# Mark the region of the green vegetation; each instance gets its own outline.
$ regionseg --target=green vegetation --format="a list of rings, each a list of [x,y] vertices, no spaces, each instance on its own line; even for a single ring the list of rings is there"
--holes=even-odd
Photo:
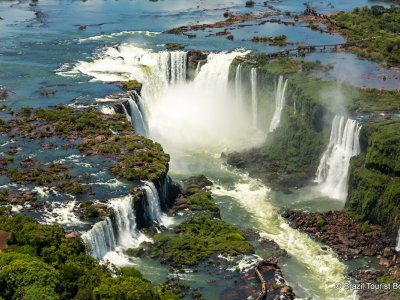
[[[253,42],[266,42],[271,44],[269,45],[278,46],[283,46],[287,44],[287,36],[285,35],[278,35],[280,36],[262,37],[254,37],[250,40]]]
[[[390,91],[391,90],[368,89],[361,89],[357,90],[348,88],[348,93],[352,100],[348,106],[350,110],[355,111],[383,111],[400,110],[400,90],[396,90]]]
[[[362,233],[368,233],[373,231],[373,227],[370,225],[368,221],[364,222],[361,226],[360,229]]]
[[[245,239],[242,232],[234,226],[227,224],[223,221],[214,217],[213,213],[207,212],[201,212],[191,217],[176,227],[174,231],[178,233],[177,235],[157,234],[154,238],[155,243],[150,256],[157,257],[164,263],[168,263],[175,267],[179,267],[183,265],[194,265],[216,253],[234,256],[240,254],[253,253],[255,249]]]
[[[110,139],[101,143],[96,143],[96,140],[91,140],[86,143],[79,146],[79,149],[84,152],[89,150],[102,155],[111,155],[114,161],[110,170],[115,175],[128,180],[142,180],[153,181],[159,178],[163,175],[167,173],[168,169],[169,155],[163,152],[161,145],[143,137],[131,135],[126,135],[124,136],[114,136]]]
[[[99,155],[109,158],[111,173],[128,180],[144,180],[153,181],[159,178],[168,171],[169,156],[163,152],[161,145],[143,137],[135,135],[131,125],[122,114],[105,115],[95,110],[75,110],[64,106],[60,106],[53,109],[39,109],[35,111],[24,111],[24,117],[16,120],[11,124],[5,124],[0,128],[4,132],[9,132],[12,127],[19,133],[32,137],[48,137],[57,136],[65,139],[77,141],[77,148],[86,155]],[[7,174],[14,182],[30,181],[41,185],[48,186],[57,182],[57,186],[68,193],[79,194],[87,192],[87,186],[77,182],[71,182],[72,178],[66,171],[61,174],[59,170],[43,167],[31,170],[9,169]],[[7,166],[11,161],[3,158],[0,163]],[[82,178],[87,181],[87,174]],[[112,133],[119,132],[118,136]]]
[[[400,121],[392,121],[390,122],[382,122],[371,125],[365,125],[361,131],[361,140],[366,144],[366,148],[363,153],[351,161],[349,180],[349,192],[346,205],[348,210],[358,218],[364,220],[383,225],[389,232],[396,233],[400,225],[400,162],[400,138],[399,134],[400,128]]]
[[[362,57],[380,62],[386,61],[389,66],[396,66],[400,64],[400,7],[392,5],[389,9],[382,6],[377,6],[357,8],[350,12],[341,12],[333,16],[337,23],[337,26],[331,25],[331,29],[337,29],[347,37],[349,41],[354,41],[363,39],[367,40],[351,48],[353,50]]]
[[[93,202],[86,201],[81,203],[83,214],[85,219],[91,219],[98,218],[100,215],[99,211],[97,210],[93,204]]]
[[[219,209],[212,198],[210,193],[208,192],[204,192],[200,191],[189,196],[188,199],[189,209],[193,211],[208,211],[212,213],[214,217],[215,217],[219,218],[220,216]]]
[[[125,90],[134,90],[140,93],[142,88],[142,83],[141,83],[136,80],[127,80],[129,81],[122,82],[122,86],[121,87]]]
[[[75,110],[66,106],[60,106],[53,109],[39,109],[34,113],[33,118],[37,118],[43,120],[52,125],[53,128],[48,127],[43,129],[48,131],[49,136],[54,134],[60,136],[76,134],[81,137],[86,137],[103,135],[108,136],[112,135],[111,130],[118,132],[132,132],[131,125],[126,121],[126,117],[122,114],[104,115],[95,110],[87,110],[81,111]],[[27,121],[22,119],[20,122],[24,123]]]
[[[318,165],[319,159],[328,141],[332,118],[336,114],[345,114],[349,111],[363,111],[367,112],[379,110],[388,111],[400,109],[400,91],[387,91],[375,89],[361,89],[352,87],[348,85],[339,85],[333,81],[322,80],[318,77],[331,69],[332,65],[323,65],[320,61],[310,62],[299,61],[286,58],[272,60],[261,54],[246,56],[246,60],[234,60],[230,70],[230,79],[234,78],[237,66],[240,62],[243,72],[250,72],[250,68],[257,67],[259,72],[261,95],[267,95],[268,103],[261,103],[261,111],[265,111],[264,115],[259,117],[259,128],[268,128],[273,113],[275,87],[271,82],[276,84],[280,75],[288,79],[285,102],[279,127],[273,132],[269,134],[266,143],[260,147],[239,153],[228,154],[228,163],[236,167],[245,169],[253,176],[259,178],[274,188],[285,191],[293,187],[298,187],[308,183],[314,175]]]
[[[11,168],[7,170],[7,174],[12,182],[21,183],[33,183],[40,186],[55,187],[64,192],[76,195],[86,193],[89,189],[87,185],[84,185],[76,181],[76,178],[69,174],[69,171],[66,165],[52,163],[48,165],[31,165],[25,168]]]
[[[9,215],[8,211],[3,209],[0,219],[0,229],[8,232],[10,236],[7,241],[8,247],[0,253],[0,298],[5,300],[18,299],[44,299],[48,300],[69,299],[83,300],[112,299],[116,300],[123,299],[129,300],[168,299],[183,299],[179,290],[169,288],[165,285],[153,286],[136,270],[130,267],[123,268],[117,271],[117,277],[112,277],[110,272],[105,266],[101,266],[92,258],[86,254],[85,247],[80,238],[66,235],[61,226],[45,225],[40,225],[32,218],[22,215]]]
[[[167,50],[172,51],[182,50],[186,47],[184,45],[176,43],[167,43],[166,46]]]
[[[220,254],[234,256],[241,254],[254,253],[254,249],[252,245],[246,241],[242,232],[237,228],[224,222],[220,217],[219,209],[206,188],[212,184],[205,176],[194,176],[184,181],[184,186],[182,191],[188,199],[188,207],[192,212],[189,218],[173,229],[175,234],[165,233],[158,234],[154,236],[155,243],[151,245],[150,254],[151,257],[158,258],[161,262],[170,264],[174,267],[193,266],[215,254]]]
[[[316,222],[317,227],[321,228],[322,227],[325,225],[325,220],[323,216],[321,215],[317,215]]]

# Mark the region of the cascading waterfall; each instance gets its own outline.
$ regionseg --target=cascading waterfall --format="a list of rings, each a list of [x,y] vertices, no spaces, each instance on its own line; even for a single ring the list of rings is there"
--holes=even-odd
[[[169,175],[166,175],[161,177],[160,182],[159,194],[160,204],[162,204],[165,208],[167,205],[167,203],[169,200],[170,199],[169,188],[171,185],[171,179]]]
[[[275,98],[276,106],[270,125],[269,132],[273,132],[279,125],[281,117],[281,115],[285,100],[285,93],[287,85],[287,78],[284,82],[283,76],[279,76],[278,84],[277,85]]]
[[[186,81],[187,73],[187,52],[183,51],[173,51],[175,52],[171,52],[171,83],[175,84],[178,83],[184,82]]]
[[[148,115],[147,107],[144,102],[142,97],[138,94],[135,91],[135,97],[137,100],[137,104],[140,111],[142,115],[144,122],[148,133],[148,119],[147,115]]]
[[[137,228],[134,206],[134,199],[131,194],[125,197],[113,199],[109,201],[109,205],[112,210],[111,216],[95,224],[92,229],[82,235],[83,240],[90,246],[92,255],[96,259],[100,260],[109,252],[114,251],[119,247],[126,249],[136,247],[144,240],[144,235],[139,232]],[[159,222],[163,215],[160,204],[160,200],[156,188],[152,182],[145,182],[144,189],[146,193],[146,198],[147,202],[145,206],[145,213],[146,217],[149,222]]]
[[[359,136],[361,128],[360,124],[356,121],[344,117],[336,115],[333,120],[332,125],[329,144],[322,157],[318,168],[316,174],[315,182],[319,184],[317,188],[325,195],[336,199],[345,200],[347,195],[347,181],[349,164],[351,157],[358,155],[360,153]]]
[[[399,229],[397,239],[396,247],[395,250],[400,252],[400,227]]]
[[[128,122],[132,122],[132,121],[131,117],[124,104],[123,103],[122,108],[123,110]]]
[[[238,89],[242,90],[241,67],[236,70],[235,89],[231,91],[228,84],[229,70],[232,60],[243,53],[222,53],[210,53],[206,63],[202,66],[193,82],[176,85],[169,84],[168,68],[160,68],[160,53],[145,53],[140,63],[141,74],[134,73],[131,77],[141,79],[143,84],[142,95],[149,110],[149,123],[151,138],[161,143],[166,151],[171,154],[171,169],[180,174],[198,174],[203,173],[216,181],[229,181],[229,187],[214,188],[213,193],[231,197],[250,215],[248,221],[269,238],[273,239],[292,256],[289,267],[283,266],[296,289],[304,290],[305,297],[311,296],[316,299],[355,299],[353,291],[334,288],[334,283],[347,281],[347,270],[344,264],[340,262],[332,251],[321,249],[321,245],[299,231],[290,227],[285,220],[280,217],[274,203],[270,201],[268,188],[258,183],[253,185],[251,179],[243,177],[243,173],[239,178],[224,167],[219,159],[220,152],[245,149],[265,142],[265,134],[261,134],[259,142],[247,113],[238,114],[235,110],[230,110]],[[114,60],[121,65],[117,70],[99,72],[103,65],[100,60],[94,64],[84,64],[85,68],[78,69],[83,73],[100,78],[114,78],[121,76],[119,70],[139,69],[138,64],[126,66],[123,60]],[[277,105],[279,97],[282,107],[287,82],[281,77],[277,87]],[[131,46],[124,53],[140,53],[144,51]],[[154,193],[154,189],[148,186],[145,192]],[[274,113],[278,113],[278,126],[282,108]],[[162,62],[166,66],[171,66],[171,62]],[[151,216],[158,216],[157,208]],[[241,217],[234,215],[235,223]],[[164,60],[170,59],[166,53]],[[296,275],[294,270],[300,270]],[[228,208],[227,215],[231,213]]]
[[[94,258],[99,260],[103,258],[106,253],[115,250],[117,245],[113,227],[111,219],[108,216],[105,220],[95,223],[92,229],[82,235],[82,238],[85,243],[90,246],[91,254]]]
[[[195,72],[195,77],[198,75],[201,69],[201,65],[200,60],[197,64],[197,66]]]
[[[156,188],[153,182],[145,182],[145,184],[144,189],[145,189],[148,208],[146,212],[147,217],[152,221],[160,221],[162,216],[162,212],[160,204],[160,199]]]
[[[163,51],[158,53],[158,60],[157,65],[158,63],[158,69],[164,78],[167,84],[170,82],[171,74],[171,56],[170,52],[166,51]]]
[[[138,246],[138,242],[136,238],[139,236],[139,232],[136,227],[136,220],[134,208],[134,200],[131,194],[125,197],[112,200],[109,204],[113,211],[114,222],[113,222],[115,233],[115,235],[117,238],[118,245],[125,248]]]
[[[240,63],[237,67],[235,77],[235,93],[236,103],[237,107],[239,110],[243,108],[243,91],[242,72],[242,66]]]
[[[175,84],[185,82],[187,75],[187,52],[183,51],[176,51],[170,52],[164,51],[159,53],[158,54],[158,67],[162,74],[165,76],[167,83]]]
[[[149,134],[148,126],[143,114],[135,100],[131,96],[128,100],[130,111],[130,116],[132,124],[137,134],[147,137]],[[135,97],[139,97],[138,96],[135,91]]]
[[[257,68],[252,68],[251,71],[251,81],[250,79],[251,84],[252,104],[252,119],[253,125],[256,129],[257,128],[258,120],[258,107],[257,82]]]

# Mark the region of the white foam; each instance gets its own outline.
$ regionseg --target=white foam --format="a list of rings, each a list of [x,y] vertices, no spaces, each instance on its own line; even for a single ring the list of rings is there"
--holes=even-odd
[[[240,269],[241,272],[246,272],[250,270],[256,266],[258,262],[259,262],[263,259],[260,256],[256,255],[242,255],[234,257],[228,256],[226,257],[222,255],[217,256],[229,262],[233,262],[236,264],[232,267],[226,269],[232,271],[236,271],[236,269]]]
[[[340,262],[336,254],[332,250],[322,251],[318,243],[306,235],[290,227],[284,219],[279,214],[268,200],[269,189],[259,181],[250,178],[246,175],[242,174],[236,174],[240,176],[240,180],[232,189],[217,185],[213,186],[212,192],[217,195],[232,197],[250,213],[253,221],[258,222],[258,228],[263,232],[266,237],[275,241],[281,248],[286,250],[290,256],[297,260],[310,274],[300,274],[303,281],[307,281],[311,295],[319,300],[321,294],[328,295],[325,299],[356,299],[355,293],[345,290],[335,289],[335,283],[339,282],[341,283],[346,281],[347,270],[345,265]],[[323,277],[323,281],[318,279]]]
[[[161,34],[161,32],[143,31],[123,31],[116,33],[99,35],[81,39],[78,40],[79,43],[82,43],[94,41],[103,41],[112,40],[116,37],[126,36],[133,35],[144,35],[148,37],[153,37],[157,35]]]
[[[75,215],[74,210],[76,205],[76,201],[74,199],[73,201],[63,202],[64,203],[56,202],[51,203],[52,210],[50,211],[46,209],[43,216],[46,223],[50,224],[69,225],[76,225],[85,224]]]
[[[114,178],[104,182],[93,182],[88,184],[91,185],[96,185],[103,186],[107,186],[111,188],[115,188],[119,187],[126,186],[126,184],[119,180],[115,178]]]
[[[115,109],[113,107],[107,106],[103,106],[103,108],[102,106],[100,110],[101,112],[101,113],[110,115],[115,114]]]

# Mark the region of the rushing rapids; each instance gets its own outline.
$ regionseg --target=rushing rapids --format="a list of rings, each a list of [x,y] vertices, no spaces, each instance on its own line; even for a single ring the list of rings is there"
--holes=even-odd
[[[357,121],[349,119],[343,116],[336,115],[333,120],[332,125],[329,144],[322,157],[317,171],[315,181],[318,185],[317,189],[327,196],[345,201],[347,194],[348,169],[351,157],[352,157],[360,153],[359,135],[361,128],[360,124]]]
[[[289,227],[269,198],[269,189],[259,182],[230,170],[223,166],[220,156],[221,152],[244,149],[261,144],[265,139],[265,132],[256,129],[258,104],[257,89],[257,73],[255,69],[249,72],[250,91],[255,92],[246,96],[241,65],[237,66],[233,84],[229,79],[229,71],[232,60],[240,53],[210,53],[206,63],[197,68],[198,72],[194,80],[176,84],[175,80],[169,80],[171,72],[168,68],[175,68],[176,64],[171,64],[172,55],[168,55],[164,52],[157,53],[123,44],[118,52],[109,49],[105,50],[106,56],[100,57],[91,63],[79,63],[76,68],[81,72],[92,76],[98,80],[109,81],[126,78],[136,79],[143,83],[142,95],[144,107],[148,111],[149,137],[161,143],[171,155],[171,172],[178,174],[204,174],[219,184],[214,190],[216,196],[228,198],[240,207],[241,215],[246,216],[247,222],[275,241],[290,254],[291,259],[282,267],[286,277],[295,290],[296,294],[302,297],[312,297],[316,299],[354,299],[356,295],[352,291],[334,289],[335,282],[344,282],[346,278],[346,267],[331,250],[322,250],[319,244],[306,235]],[[274,131],[279,125],[282,111],[285,104],[285,93],[287,86],[287,81],[280,75],[276,89],[275,107],[269,107],[274,113],[267,131]],[[224,214],[227,219],[236,222],[237,215],[232,215],[228,209]],[[153,206],[154,211],[148,212],[155,220],[158,216],[159,210],[158,206]],[[179,68],[181,74],[173,78],[185,78],[186,68]],[[153,190],[151,186],[146,186],[146,193],[152,194]],[[117,58],[123,55],[124,61]]]

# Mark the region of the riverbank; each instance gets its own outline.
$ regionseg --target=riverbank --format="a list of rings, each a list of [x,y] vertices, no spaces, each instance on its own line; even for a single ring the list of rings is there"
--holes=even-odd
[[[323,213],[316,213],[296,211],[285,211],[282,216],[288,220],[291,227],[307,233],[322,244],[321,248],[331,247],[343,260],[351,260],[366,257],[376,259],[382,267],[380,270],[373,267],[357,269],[349,274],[357,280],[357,284],[361,284],[357,292],[361,299],[394,299],[400,296],[400,292],[391,286],[397,282],[400,275],[400,256],[394,247],[397,240],[392,238],[385,233],[385,229],[381,226],[372,224],[355,219],[348,211],[338,211]],[[391,288],[385,288],[369,289],[366,284],[387,284]]]

